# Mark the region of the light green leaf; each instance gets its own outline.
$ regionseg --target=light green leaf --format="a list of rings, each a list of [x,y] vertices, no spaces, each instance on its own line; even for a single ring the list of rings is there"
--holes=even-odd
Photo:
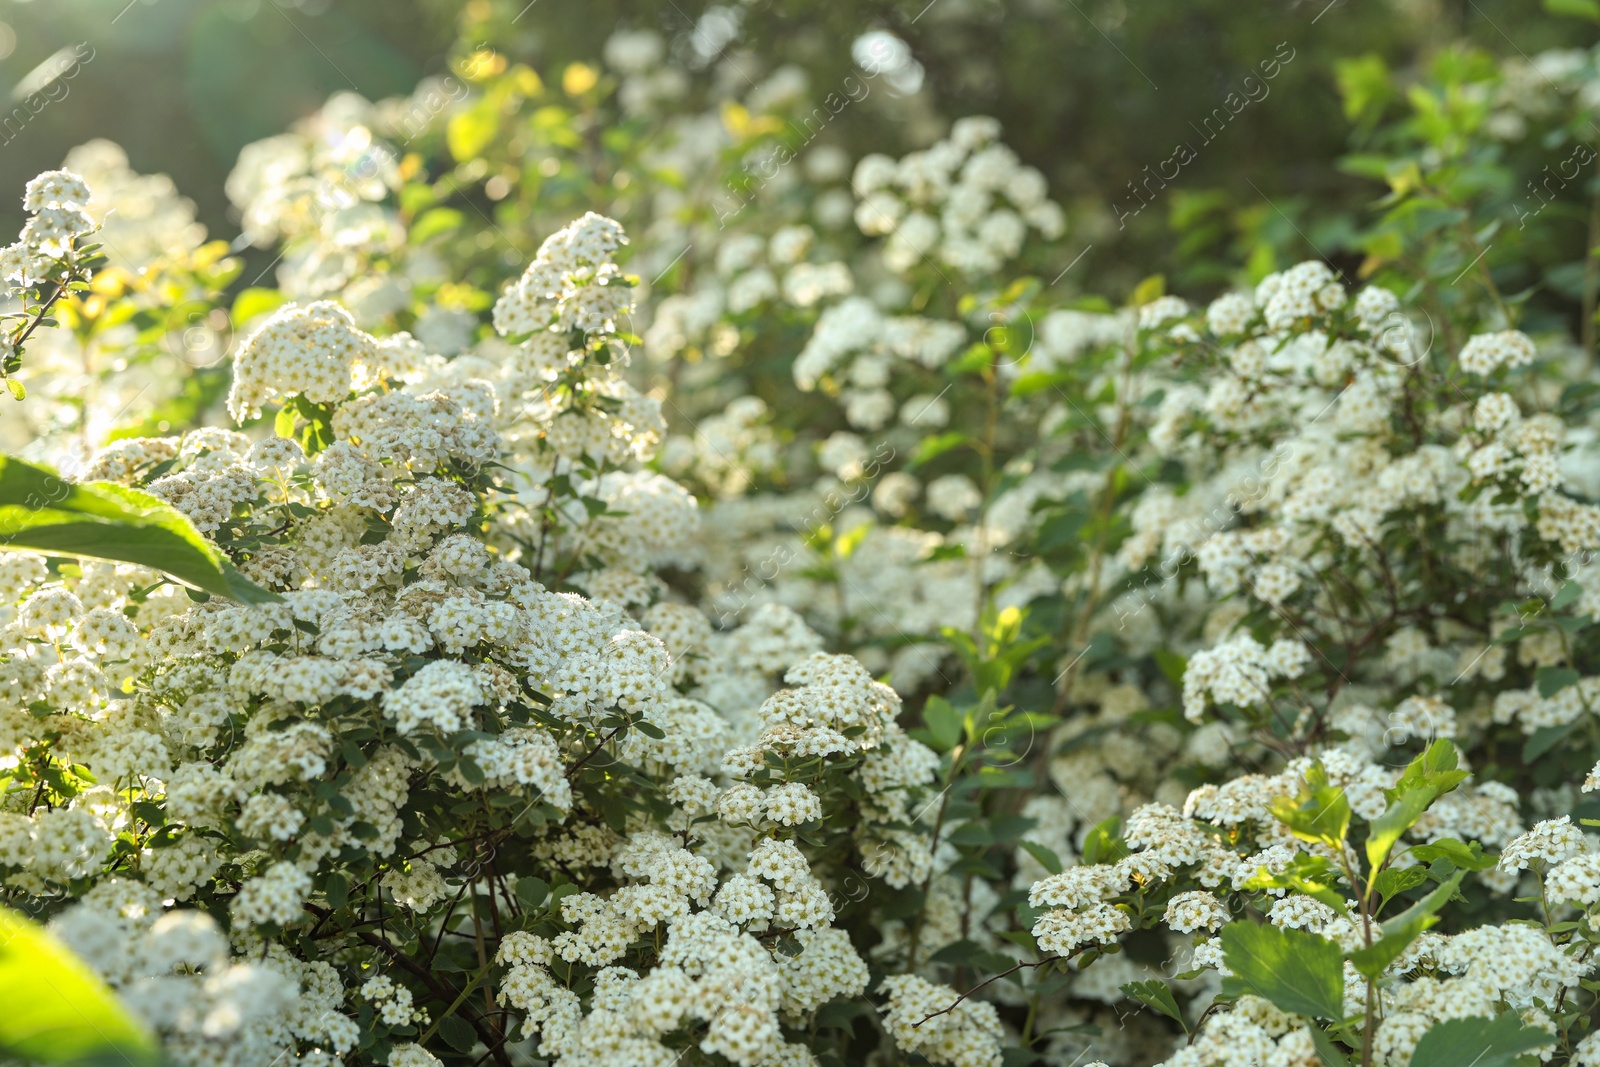
[[[1600,3],[1595,0],[1544,0],[1544,8],[1553,14],[1570,16],[1587,19],[1593,21],[1600,21]]]
[[[1552,1035],[1542,1030],[1524,1025],[1515,1013],[1508,1012],[1496,1018],[1472,1017],[1448,1020],[1434,1026],[1421,1037],[1411,1058],[1410,1067],[1513,1067],[1521,1054],[1553,1043]]]
[[[216,547],[208,542],[182,513],[148,493],[105,482],[73,483],[49,468],[0,455],[0,549],[27,550],[137,564],[157,569],[207,592],[250,603],[278,600],[277,596],[255,585],[238,572]]]
[[[241,327],[256,317],[272,312],[284,304],[287,300],[279,290],[262,287],[253,287],[242,290],[235,299],[230,312],[230,318],[235,328]]]
[[[945,699],[936,695],[929,697],[924,707],[924,719],[937,751],[944,752],[954,748],[961,739],[964,729],[964,717]]]
[[[1334,1020],[1343,1017],[1343,954],[1337,942],[1305,931],[1237,921],[1224,926],[1220,934],[1226,965],[1234,974],[1224,980],[1223,992],[1231,995],[1252,994],[1265,998],[1283,1011]]]
[[[1270,807],[1271,813],[1297,837],[1312,843],[1321,843],[1335,849],[1341,849],[1351,821],[1351,809],[1344,790],[1330,785],[1321,764],[1313,764],[1306,772],[1299,794],[1295,798],[1281,797],[1272,800]]]
[[[1371,823],[1365,850],[1372,871],[1380,870],[1400,837],[1411,828],[1436,799],[1452,790],[1468,775],[1457,769],[1457,755],[1453,743],[1441,738],[1413,760],[1390,793],[1390,807]]]
[[[412,244],[421,244],[431,237],[460,227],[464,220],[462,213],[454,209],[441,207],[432,209],[423,214],[412,226],[409,233],[409,239]]]
[[[489,101],[481,101],[475,106],[457,113],[449,121],[446,133],[447,143],[452,156],[457,162],[466,163],[477,157],[494,139],[498,132],[499,113]]]
[[[39,926],[14,912],[0,908],[0,1006],[0,1060],[23,1059],[47,1063],[66,1063],[115,1052],[132,1064],[152,1063],[156,1049],[152,1040],[90,968]]]

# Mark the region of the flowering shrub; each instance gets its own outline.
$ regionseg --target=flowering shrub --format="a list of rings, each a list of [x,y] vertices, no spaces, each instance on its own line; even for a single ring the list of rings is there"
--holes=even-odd
[[[62,370],[31,353],[71,336],[96,351],[142,350],[193,314],[231,361],[194,374],[83,463],[82,487],[147,493],[175,509],[268,598],[187,590],[151,566],[15,553],[0,558],[4,627],[0,868],[10,903],[47,920],[181,1063],[596,1064],[1349,1064],[1423,1067],[1600,1063],[1596,1030],[1600,702],[1600,467],[1592,292],[1507,288],[1549,265],[1523,241],[1501,249],[1480,184],[1532,165],[1498,148],[1529,133],[1571,137],[1593,62],[1573,60],[1535,107],[1513,92],[1524,67],[1464,62],[1420,74],[1405,119],[1373,115],[1361,172],[1385,175],[1393,195],[1357,237],[1365,257],[1354,282],[1320,259],[1266,269],[1194,305],[1152,277],[1114,301],[1077,288],[1063,211],[989,118],[963,117],[921,152],[857,159],[792,120],[814,105],[794,70],[741,81],[681,67],[651,35],[630,32],[551,82],[485,48],[463,58],[460,83],[377,105],[342,95],[298,129],[248,148],[228,186],[250,239],[283,252],[277,283],[216,307],[233,270],[163,185],[146,238],[96,259],[93,205],[138,180],[102,145],[98,173],[42,175],[7,275],[21,304],[5,373],[60,391]],[[40,439],[69,458],[106,419],[89,403]],[[162,281],[99,287],[117,269]]]

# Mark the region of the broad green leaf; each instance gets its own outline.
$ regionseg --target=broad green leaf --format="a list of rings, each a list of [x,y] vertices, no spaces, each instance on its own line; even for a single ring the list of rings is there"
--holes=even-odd
[[[453,158],[458,162],[467,162],[478,156],[494,139],[498,132],[500,117],[493,104],[486,100],[454,115],[448,123],[446,134],[447,145]]]
[[[1382,925],[1385,936],[1401,932],[1414,924],[1420,919],[1424,921],[1423,929],[1431,926],[1436,919],[1436,914],[1452,897],[1466,874],[1466,870],[1458,870],[1451,877],[1399,915],[1386,920]]]
[[[1060,858],[1054,851],[1034,842],[1024,839],[1017,843],[1036,859],[1050,874],[1059,874],[1063,868]]]
[[[1272,889],[1292,889],[1327,905],[1341,916],[1349,912],[1345,895],[1335,887],[1340,877],[1331,862],[1324,858],[1298,853],[1281,873],[1274,874],[1263,867],[1246,881],[1244,888],[1253,890]]]
[[[235,328],[241,327],[256,317],[272,312],[285,303],[286,299],[282,293],[275,289],[260,287],[252,287],[242,290],[235,299],[230,312],[230,318]]]
[[[1128,982],[1120,987],[1125,995],[1159,1011],[1178,1022],[1185,1032],[1189,1033],[1189,1027],[1169,986],[1162,980]]]
[[[411,227],[408,236],[411,244],[421,244],[431,237],[460,227],[464,220],[462,213],[454,209],[441,207],[432,209],[423,214]]]
[[[154,1061],[155,1043],[90,968],[44,930],[16,912],[0,909],[0,1006],[0,1060],[24,1059],[47,1063],[66,1063],[112,1052],[135,1065]]]
[[[1390,868],[1383,871],[1373,880],[1374,887],[1379,895],[1381,903],[1385,904],[1397,894],[1424,884],[1427,880],[1427,870],[1421,866],[1407,868]]]
[[[1575,730],[1581,720],[1575,720],[1564,724],[1538,727],[1528,738],[1524,744],[1522,754],[1523,761],[1530,764],[1550,751]]]
[[[1568,686],[1576,684],[1581,678],[1579,671],[1566,667],[1540,667],[1535,674],[1540,697],[1550,698]]]
[[[935,695],[930,696],[924,707],[924,718],[936,750],[942,752],[952,750],[961,739],[964,728],[963,716],[944,698]]]
[[[1551,610],[1561,610],[1577,600],[1582,594],[1582,585],[1568,578],[1549,603]]]
[[[1409,852],[1420,862],[1430,864],[1442,859],[1458,867],[1480,872],[1496,865],[1495,859],[1485,855],[1481,846],[1475,842],[1468,844],[1453,839],[1445,838],[1422,845],[1412,846]]]
[[[1295,836],[1312,843],[1321,843],[1337,850],[1342,847],[1350,824],[1351,808],[1344,790],[1330,785],[1322,765],[1314,763],[1306,772],[1299,794],[1295,797],[1278,797],[1271,802],[1270,810]]]
[[[1544,8],[1553,14],[1570,16],[1595,21],[1600,21],[1600,0],[1544,0]]]
[[[1121,821],[1119,817],[1113,816],[1094,827],[1086,836],[1082,849],[1082,862],[1087,865],[1116,862],[1128,855],[1128,848],[1120,837]]]
[[[1475,1017],[1447,1020],[1432,1027],[1420,1039],[1410,1061],[1410,1067],[1513,1067],[1521,1054],[1554,1043],[1549,1032],[1524,1025],[1515,1013],[1508,1012],[1496,1018]]]
[[[971,440],[969,436],[958,431],[954,431],[928,437],[921,441],[908,464],[907,469],[913,470],[945,453],[966,443]]]
[[[1240,921],[1224,926],[1220,934],[1227,967],[1235,973],[1224,980],[1223,993],[1238,995],[1249,993],[1265,998],[1283,1011],[1327,1019],[1342,1019],[1344,990],[1343,953],[1337,943],[1310,932]]]
[[[1389,794],[1391,806],[1380,816],[1371,822],[1365,849],[1371,870],[1381,870],[1394,846],[1405,832],[1410,829],[1437,798],[1452,790],[1467,776],[1467,772],[1458,770],[1456,750],[1451,742],[1441,738],[1413,760]]]
[[[51,469],[8,457],[0,457],[0,547],[123,562],[151,567],[211,593],[250,603],[278,600],[276,595],[255,585],[238,572],[216,547],[208,542],[182,513],[148,493],[107,482],[73,483]]]

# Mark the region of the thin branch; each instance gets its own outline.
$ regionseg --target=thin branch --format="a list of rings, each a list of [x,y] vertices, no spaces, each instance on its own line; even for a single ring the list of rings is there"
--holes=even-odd
[[[1034,962],[1022,962],[1004,972],[999,973],[979,983],[959,996],[950,1006],[938,1012],[931,1013],[912,1025],[915,1028],[938,1016],[952,1012],[965,1000],[984,987],[1024,969],[1038,967],[1069,957],[1057,955]]]

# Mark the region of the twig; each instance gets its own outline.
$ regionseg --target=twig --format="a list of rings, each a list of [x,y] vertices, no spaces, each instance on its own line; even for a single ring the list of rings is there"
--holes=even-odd
[[[1021,970],[1040,966],[1067,958],[1059,955],[1050,957],[1034,962],[1022,962],[1004,972],[999,973],[979,983],[960,995],[950,1006],[938,1012],[931,1013],[913,1025],[913,1029],[932,1019],[954,1011],[963,1001],[982,988]]]

